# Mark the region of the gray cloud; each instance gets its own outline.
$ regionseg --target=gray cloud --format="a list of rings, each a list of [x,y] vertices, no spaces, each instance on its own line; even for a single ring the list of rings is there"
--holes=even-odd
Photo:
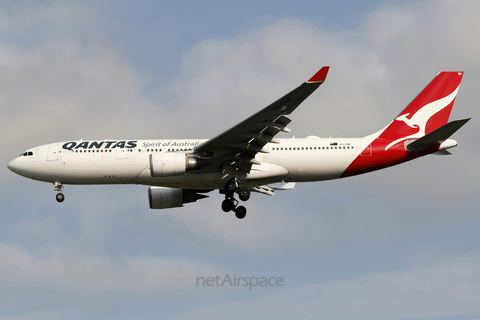
[[[219,269],[204,263],[178,258],[165,258],[147,257],[135,258],[125,257],[112,262],[102,253],[86,250],[78,246],[47,246],[33,253],[14,245],[0,243],[0,266],[2,287],[15,287],[15,291],[40,291],[52,295],[69,295],[69,288],[75,287],[77,294],[72,294],[75,299],[81,297],[89,299],[96,298],[86,296],[80,292],[109,292],[121,295],[141,295],[186,290],[195,287],[195,278],[202,275],[213,276],[225,273]]]
[[[477,250],[457,257],[451,257],[428,266],[412,268],[410,270],[370,275],[353,281],[340,282],[286,289],[279,293],[265,296],[248,302],[235,302],[206,307],[184,315],[190,319],[223,319],[227,317],[233,319],[255,319],[259,317],[266,319],[388,319],[439,317],[468,315],[480,312],[480,307],[478,306],[480,278],[478,267],[480,260],[480,254]]]

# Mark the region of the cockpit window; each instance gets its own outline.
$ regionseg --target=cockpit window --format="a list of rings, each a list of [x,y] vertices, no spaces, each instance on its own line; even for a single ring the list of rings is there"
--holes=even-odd
[[[29,151],[31,152],[25,152],[21,154],[20,153],[20,157],[25,156],[33,156],[33,152]]]

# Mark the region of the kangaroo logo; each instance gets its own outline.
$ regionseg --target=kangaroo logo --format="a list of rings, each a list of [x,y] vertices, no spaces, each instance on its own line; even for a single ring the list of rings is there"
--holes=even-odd
[[[427,104],[421,108],[410,118],[410,119],[406,117],[411,113],[406,113],[399,116],[394,120],[399,121],[403,121],[407,125],[412,128],[419,128],[418,132],[415,133],[396,140],[392,142],[386,146],[385,150],[387,150],[392,146],[399,142],[404,141],[410,139],[423,137],[425,135],[425,131],[426,125],[428,121],[432,116],[440,111],[450,104],[455,98],[457,94],[459,87],[459,85],[452,93],[445,97]]]

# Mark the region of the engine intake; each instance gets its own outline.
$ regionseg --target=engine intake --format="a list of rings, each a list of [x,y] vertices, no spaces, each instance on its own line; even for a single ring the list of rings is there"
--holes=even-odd
[[[199,199],[207,198],[208,196],[200,194],[195,191],[186,189],[171,188],[163,187],[151,187],[148,189],[149,203],[151,209],[163,209],[181,207],[186,203],[195,202]]]
[[[150,169],[152,177],[166,177],[183,174],[187,171],[197,169],[198,165],[197,160],[192,154],[174,153],[157,153],[153,154],[150,154]]]

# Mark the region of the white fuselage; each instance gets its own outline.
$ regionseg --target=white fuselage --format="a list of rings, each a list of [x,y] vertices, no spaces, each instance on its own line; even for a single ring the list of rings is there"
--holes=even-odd
[[[222,189],[225,182],[220,171],[208,172],[194,171],[168,177],[152,177],[150,169],[149,155],[153,153],[181,152],[186,153],[207,140],[187,140],[173,139],[171,140],[143,140],[123,141],[109,140],[62,142],[35,147],[27,151],[27,156],[21,156],[13,160],[9,165],[12,170],[21,175],[33,179],[48,182],[60,181],[64,184],[139,184],[153,186],[196,189]],[[258,153],[255,159],[262,164],[253,164],[250,173],[247,174],[245,188],[276,182],[300,182],[325,180],[339,178],[345,170],[371,142],[374,138],[355,138],[327,139],[310,137],[299,139],[279,139],[279,144],[269,143],[263,148],[269,153]]]

